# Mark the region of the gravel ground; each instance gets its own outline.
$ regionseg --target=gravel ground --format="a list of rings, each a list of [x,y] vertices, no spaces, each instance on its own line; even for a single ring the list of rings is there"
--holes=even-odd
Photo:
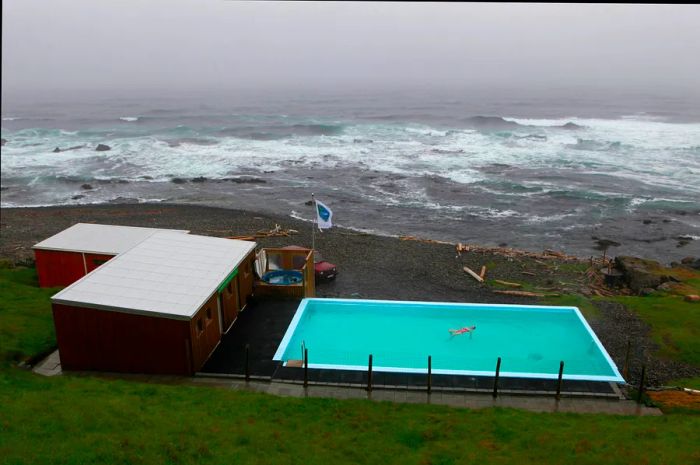
[[[316,234],[316,247],[325,259],[337,265],[339,273],[335,281],[317,284],[317,295],[321,297],[355,297],[384,299],[533,304],[533,299],[495,294],[489,287],[478,283],[461,270],[464,264],[478,272],[483,264],[487,266],[487,278],[528,283],[543,286],[572,283],[573,287],[581,283],[582,275],[554,260],[543,263],[531,258],[508,258],[492,253],[464,253],[458,258],[453,245],[401,240],[397,238],[377,236],[337,228]],[[241,211],[199,206],[150,204],[2,209],[0,225],[0,257],[20,263],[33,262],[32,245],[78,222],[185,229],[197,234],[223,237],[249,235],[261,230],[269,230],[278,225],[284,230],[293,229],[299,232],[288,237],[263,238],[257,241],[260,246],[311,245],[311,224],[288,217],[278,217]],[[699,369],[653,357],[655,346],[649,336],[649,327],[620,304],[598,303],[602,315],[590,323],[617,364],[622,370],[628,337],[633,341],[631,372],[633,381],[637,379],[642,361],[647,364],[650,384],[661,384],[670,379],[698,375]],[[524,276],[523,271],[536,274]]]
[[[647,384],[653,386],[660,386],[665,384],[667,380],[700,376],[700,369],[687,364],[671,360],[659,358],[653,355],[658,349],[657,344],[650,337],[651,330],[650,326],[641,320],[624,306],[618,303],[596,301],[594,303],[601,313],[601,318],[590,322],[591,326],[621,371],[623,371],[628,339],[630,343],[629,376],[628,380],[633,386],[637,384],[641,375],[642,365],[646,365],[646,376]]]
[[[338,265],[339,273],[337,279],[328,283],[319,283],[317,291],[320,296],[327,297],[335,296],[397,299],[513,303],[532,303],[531,299],[494,294],[490,289],[470,278],[461,268],[466,265],[478,272],[484,263],[488,266],[488,278],[523,281],[523,269],[542,273],[541,282],[551,281],[550,271],[544,272],[542,265],[533,260],[511,259],[488,253],[469,253],[457,258],[453,245],[398,240],[397,238],[376,236],[338,228],[316,233],[316,247],[326,260]],[[288,237],[263,238],[257,241],[262,246],[311,245],[311,224],[287,217],[275,217],[242,211],[196,206],[139,204],[135,205],[103,205],[97,206],[2,209],[0,256],[19,262],[33,261],[32,245],[78,222],[185,229],[193,233],[220,237],[248,235],[260,230],[269,230],[278,225],[283,229],[293,229],[299,232]]]

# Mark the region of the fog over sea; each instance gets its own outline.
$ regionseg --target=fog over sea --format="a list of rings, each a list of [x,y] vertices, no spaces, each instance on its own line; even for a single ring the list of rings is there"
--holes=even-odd
[[[2,100],[2,207],[139,202],[190,203],[244,209],[310,219],[314,210],[306,204],[312,192],[333,210],[336,225],[382,234],[417,236],[448,241],[539,250],[547,248],[583,256],[597,255],[608,245],[608,255],[633,254],[669,262],[700,253],[700,104],[699,99],[630,90],[616,93],[579,89],[452,89],[422,90],[234,91],[160,94],[156,92],[113,95],[84,93],[32,95]],[[96,151],[97,144],[109,145],[110,151]]]

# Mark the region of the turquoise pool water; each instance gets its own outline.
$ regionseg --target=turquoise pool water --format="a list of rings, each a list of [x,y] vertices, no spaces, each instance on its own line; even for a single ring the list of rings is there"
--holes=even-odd
[[[333,299],[303,299],[275,355],[274,360],[302,359],[302,346],[309,351],[309,367],[320,368],[367,370],[369,353],[373,355],[373,371],[427,372],[427,355],[432,356],[432,371],[437,374],[494,375],[497,357],[502,357],[500,376],[544,378],[557,378],[560,361],[565,361],[564,379],[625,382],[614,363],[577,308],[563,307],[469,304]],[[448,330],[476,326],[474,332],[451,336]]]

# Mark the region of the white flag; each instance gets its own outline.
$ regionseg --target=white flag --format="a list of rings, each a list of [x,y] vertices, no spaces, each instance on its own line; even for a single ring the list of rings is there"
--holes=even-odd
[[[320,230],[330,228],[332,227],[332,217],[333,213],[327,206],[320,201],[316,200],[315,202],[316,206],[317,218],[317,225]]]

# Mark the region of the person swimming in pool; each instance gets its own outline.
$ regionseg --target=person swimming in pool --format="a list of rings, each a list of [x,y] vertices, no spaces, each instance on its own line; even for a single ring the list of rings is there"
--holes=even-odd
[[[449,329],[450,334],[453,336],[462,334],[466,333],[470,333],[471,334],[476,328],[475,324],[474,326],[469,327],[465,327],[458,329]]]

